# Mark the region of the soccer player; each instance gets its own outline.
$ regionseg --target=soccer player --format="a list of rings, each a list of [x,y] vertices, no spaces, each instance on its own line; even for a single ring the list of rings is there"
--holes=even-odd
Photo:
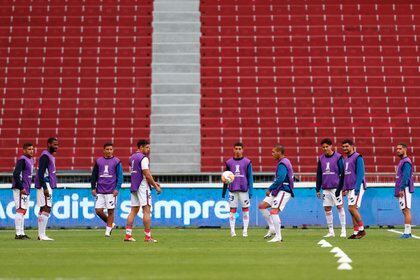
[[[343,207],[342,190],[341,192],[344,176],[344,167],[342,155],[337,152],[333,151],[332,142],[329,138],[326,138],[321,140],[321,146],[324,153],[320,158],[318,162],[316,184],[316,193],[318,198],[321,198],[320,190],[322,189],[322,197],[329,233],[323,237],[334,237],[335,235],[333,227],[333,220],[332,207],[337,206],[341,227],[341,232],[340,237],[346,237],[346,223],[345,212]]]
[[[413,169],[412,162],[407,155],[407,145],[404,143],[398,143],[396,151],[399,158],[400,156],[400,161],[397,167],[396,181],[395,186],[395,192],[394,194],[398,199],[400,207],[404,216],[404,232],[400,237],[404,239],[412,237],[411,232],[411,223],[412,221],[411,210],[412,193],[414,193],[414,188]]]
[[[223,189],[222,196],[224,199],[228,187],[229,193],[228,197],[230,208],[230,222],[231,236],[236,237],[235,227],[237,207],[239,200],[242,207],[243,219],[243,237],[248,237],[249,216],[250,198],[252,197],[253,185],[253,176],[251,160],[243,156],[244,151],[242,142],[238,142],[234,144],[233,154],[234,152],[234,157],[232,157],[225,162],[227,172],[231,170],[235,177],[234,181],[230,185],[224,184]]]
[[[263,201],[259,204],[259,208],[269,227],[269,232],[263,237],[267,239],[275,235],[273,239],[269,240],[268,242],[282,242],[281,227],[281,221],[279,216],[279,212],[283,211],[287,203],[294,194],[293,190],[294,186],[294,175],[292,165],[289,159],[285,158],[285,150],[284,146],[277,144],[272,150],[272,156],[277,161],[276,168],[275,179],[266,192],[266,196]],[[267,208],[271,208],[269,213]]]
[[[55,156],[57,152],[58,148],[58,138],[52,137],[47,140],[47,149],[42,152],[39,161],[39,166],[38,171],[35,178],[35,186],[37,189],[37,203],[40,208],[40,211],[38,217],[38,240],[45,241],[54,241],[50,238],[46,235],[46,229],[52,206],[52,197],[53,191],[57,186],[56,168],[55,161]]]
[[[15,239],[31,239],[24,233],[24,217],[26,213],[29,206],[30,194],[30,187],[32,182],[34,162],[33,156],[34,154],[34,147],[32,143],[25,143],[23,146],[23,155],[19,158],[17,162],[13,173],[12,188],[16,211],[15,220],[15,226],[16,232]]]
[[[365,236],[366,234],[361,216],[359,211],[363,195],[366,189],[365,168],[363,157],[355,151],[354,142],[350,139],[346,139],[342,141],[342,148],[345,155],[344,162],[345,168],[344,175],[343,196],[347,195],[348,199],[348,208],[351,215],[354,229],[353,234],[347,238],[349,239],[359,239]]]
[[[139,140],[137,144],[137,151],[129,158],[129,162],[131,173],[131,210],[127,219],[125,241],[136,241],[132,236],[132,229],[135,218],[141,207],[143,211],[143,221],[145,238],[144,239],[145,242],[158,242],[151,236],[151,186],[155,187],[157,194],[161,194],[161,186],[154,180],[150,171],[149,160],[148,156],[151,148],[148,140]]]
[[[123,171],[121,162],[118,158],[113,156],[114,149],[112,143],[105,143],[103,147],[103,157],[98,158],[95,162],[92,173],[91,182],[92,195],[96,198],[95,209],[97,216],[104,221],[106,225],[105,237],[110,237],[112,230],[115,226],[114,221],[115,209],[117,202],[117,197],[123,181]],[[107,209],[107,214],[105,214],[104,209]]]

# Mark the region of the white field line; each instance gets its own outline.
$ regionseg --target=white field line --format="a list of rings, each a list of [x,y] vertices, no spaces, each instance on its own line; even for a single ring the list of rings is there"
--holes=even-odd
[[[391,232],[399,234],[403,234],[403,232],[391,229],[388,229],[389,232]],[[412,237],[416,239],[420,239],[420,237],[412,234]]]

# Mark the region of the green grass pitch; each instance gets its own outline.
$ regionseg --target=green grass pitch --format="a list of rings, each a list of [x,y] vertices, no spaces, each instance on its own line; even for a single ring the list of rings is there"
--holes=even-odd
[[[228,229],[157,229],[152,230],[159,243],[153,244],[142,242],[142,229],[135,229],[134,235],[140,241],[133,243],[123,242],[124,230],[115,230],[111,238],[105,238],[102,230],[50,230],[46,233],[57,241],[51,242],[41,242],[33,240],[13,240],[14,232],[10,230],[0,230],[0,279],[40,279],[201,279],[341,279],[400,279],[420,279],[420,239],[400,240],[398,234],[389,232],[385,229],[368,229],[366,238],[359,240],[348,240],[337,237],[327,240],[334,246],[340,247],[353,261],[351,271],[338,271],[337,259],[329,252],[331,248],[321,248],[316,244],[326,232],[326,229],[283,229],[284,243],[268,244],[262,237],[266,231],[262,229],[249,229],[249,238],[243,238],[239,229],[236,238],[230,238]],[[32,238],[36,238],[36,231],[26,231]],[[420,229],[414,229],[413,233],[420,236]]]

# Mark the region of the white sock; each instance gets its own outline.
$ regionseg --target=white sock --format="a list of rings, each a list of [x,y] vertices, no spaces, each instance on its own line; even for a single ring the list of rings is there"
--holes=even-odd
[[[106,226],[106,230],[105,234],[108,235],[110,235],[110,233],[112,229],[112,227]]]
[[[262,214],[265,220],[266,221],[270,231],[274,232],[274,226],[272,220],[271,220],[269,211],[266,209],[260,209],[260,211]]]
[[[405,224],[404,233],[405,234],[411,234],[411,224]]]
[[[131,236],[132,234],[132,228],[126,227],[126,234]]]
[[[235,232],[235,230],[236,216],[235,218],[236,213],[230,212],[230,218],[229,216],[230,226],[231,232]]]
[[[343,230],[345,230],[346,226],[346,217],[345,213],[344,208],[339,208],[341,209],[338,209],[339,218],[342,229]]]
[[[244,226],[243,231],[246,232],[247,232],[249,224],[249,211],[243,211],[243,228]]]
[[[43,212],[39,214],[38,221],[38,231],[39,237],[43,237],[46,236],[46,229],[49,217],[49,213],[45,212]]]
[[[24,217],[22,213],[16,213],[15,218],[15,223],[16,235],[23,235],[23,229]]]
[[[276,236],[277,237],[281,239],[281,223],[279,215],[271,215],[271,218],[273,223]]]
[[[327,224],[329,231],[329,232],[333,233],[334,232],[333,227],[333,218],[332,211],[327,211],[325,212]]]

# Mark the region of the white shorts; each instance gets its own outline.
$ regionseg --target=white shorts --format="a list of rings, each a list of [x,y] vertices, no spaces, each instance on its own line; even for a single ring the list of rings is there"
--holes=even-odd
[[[142,207],[147,205],[150,206],[151,206],[152,201],[151,197],[151,193],[150,188],[145,187],[141,187],[136,191],[138,192],[131,192],[131,206],[138,206]]]
[[[271,192],[270,195],[265,197],[263,201],[267,203],[274,209],[279,209],[280,211],[284,211],[283,210],[290,199],[291,198],[291,194],[287,192],[283,191],[280,191],[276,196],[272,196]]]
[[[348,200],[348,204],[349,206],[354,205],[358,208],[360,208],[363,195],[365,191],[366,190],[362,187],[361,187],[358,195],[355,195],[355,190],[349,190],[347,193]]]
[[[30,196],[21,194],[19,189],[13,189],[13,196],[16,210],[20,208],[23,209],[27,210],[29,208]]]
[[[335,196],[336,189],[325,189],[327,190],[322,190],[322,194],[323,204],[324,207],[333,206],[338,206],[343,204],[342,192],[340,192],[340,196],[338,197]]]
[[[408,190],[407,192],[407,188],[405,188],[404,191],[404,196],[398,198],[400,209],[402,210],[406,208],[411,209],[412,193],[411,194]]]
[[[229,192],[228,197],[229,203],[229,207],[232,208],[237,208],[238,206],[239,201],[240,201],[241,207],[244,208],[249,208],[250,204],[249,192],[241,192],[237,191],[239,192]]]
[[[95,205],[95,209],[114,209],[117,203],[117,198],[112,194],[97,194],[95,200],[96,198]]]
[[[48,207],[52,207],[52,190],[48,183],[47,182],[47,187],[49,194],[49,195],[47,198],[44,194],[44,192],[43,188],[37,189],[37,203],[39,207],[48,206]]]

